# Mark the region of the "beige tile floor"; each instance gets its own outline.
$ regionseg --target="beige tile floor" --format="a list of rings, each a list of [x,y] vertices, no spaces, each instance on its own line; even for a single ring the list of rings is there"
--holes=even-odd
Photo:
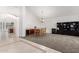
[[[47,53],[45,52],[51,53],[49,52],[53,53],[51,52],[55,53],[59,53],[59,51],[54,50],[44,46],[34,43],[24,39],[18,38],[8,38],[10,39],[5,40],[7,39],[3,40],[0,40],[0,53]]]
[[[0,50],[0,52],[13,52],[13,53],[17,52],[21,53],[22,52],[32,52],[30,53],[35,52],[44,52],[40,50],[31,46],[27,44],[27,46],[25,43],[21,42],[15,42],[17,43],[13,43],[9,45],[1,47]]]

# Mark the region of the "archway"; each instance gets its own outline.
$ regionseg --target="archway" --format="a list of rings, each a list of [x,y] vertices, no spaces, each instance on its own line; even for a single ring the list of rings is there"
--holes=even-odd
[[[15,16],[16,15],[5,13],[7,14],[0,14],[0,39],[5,39],[6,38],[7,39],[8,38],[8,34],[12,33],[16,33],[15,34],[18,38],[19,34],[19,17]],[[4,38],[4,36],[5,36],[5,37]]]

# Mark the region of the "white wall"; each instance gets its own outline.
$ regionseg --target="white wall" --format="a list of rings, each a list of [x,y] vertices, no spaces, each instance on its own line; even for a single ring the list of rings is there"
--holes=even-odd
[[[20,23],[22,24],[21,29],[21,34],[23,35],[20,35],[24,37],[25,35],[25,30],[30,28],[34,28],[34,26],[40,27],[40,23],[38,19],[39,18],[37,18],[31,13],[27,7],[22,7],[22,19]]]
[[[4,21],[3,20],[7,22],[15,22],[15,27],[16,35],[19,36],[19,21],[21,13],[21,7],[17,6],[19,7],[11,6],[13,7],[7,6],[0,6],[0,21]],[[13,17],[13,16],[17,17],[18,17],[18,19],[14,18]],[[11,14],[12,16],[8,16],[7,14]]]
[[[56,28],[56,23],[59,22],[72,21],[79,21],[79,15],[78,17],[79,13],[79,6],[32,6],[27,8],[31,9],[29,10],[32,11],[33,14],[38,17],[39,21],[44,15],[45,19],[44,18],[45,22],[44,24],[40,23],[40,27],[46,27],[47,29],[47,33],[51,33],[51,29],[54,28]],[[43,11],[43,12],[42,13],[42,11]]]
[[[33,28],[35,26],[42,27],[46,27],[47,29],[47,33],[51,33],[51,29],[54,28],[56,28],[56,23],[59,22],[73,21],[79,21],[78,18],[79,20],[79,15],[78,17],[79,14],[79,10],[78,12],[79,8],[79,7],[69,6],[71,7],[65,6],[66,7],[62,6],[58,7],[60,6],[55,6],[51,7],[53,6],[49,7],[50,6],[46,7],[45,6],[43,7],[39,6],[41,7],[36,6],[38,7],[26,7],[21,11],[23,11],[22,16],[23,16],[22,19],[23,17],[23,22],[21,23],[23,23],[22,27],[23,27],[21,31],[23,31],[22,34],[24,37],[25,35],[25,29],[29,28]],[[43,20],[45,20],[45,23],[41,23],[40,20],[42,16],[45,16],[47,18]],[[43,10],[44,11],[42,15],[41,10]],[[38,17],[38,18],[37,19],[37,17]]]
[[[19,7],[21,6],[15,7],[16,6],[11,7],[7,6],[8,7],[0,7],[0,14],[5,13],[3,14],[8,13],[15,15],[16,17],[20,17],[19,18],[16,22],[17,22],[16,26],[20,26],[18,27],[20,28],[16,27],[17,28],[17,32],[16,30],[18,37],[20,35],[21,36],[25,36],[25,30],[29,28],[34,28],[34,26],[41,27],[46,27],[47,29],[47,33],[51,33],[51,29],[54,28],[56,28],[56,24],[57,22],[61,22],[65,21],[63,22],[68,21],[79,21],[79,10],[78,12],[79,8],[79,7],[45,7],[44,11],[45,9],[45,14],[43,14],[46,16],[45,23],[41,23],[40,21],[40,17],[42,16],[44,16],[40,14],[40,10],[43,9],[43,7],[41,8],[40,6],[41,9],[39,10],[33,9],[35,13],[35,11],[38,12],[34,14],[33,11],[30,10],[30,8],[23,6],[25,7]],[[7,20],[10,20],[12,18],[7,18]],[[11,21],[15,21],[13,18]],[[34,8],[33,6],[32,8]],[[47,15],[46,13],[47,11]],[[2,20],[1,18],[0,20]],[[39,14],[41,15],[38,15]],[[36,17],[37,16],[39,17]]]
[[[25,36],[25,30],[29,28],[34,28],[34,26],[40,27],[40,23],[37,17],[31,12],[30,12],[28,8],[24,6],[23,7],[17,6],[11,6],[13,7],[7,6],[2,6],[4,7],[0,7],[0,15],[5,14],[10,14],[14,15],[15,16],[19,18],[17,19],[9,18],[9,17],[5,18],[6,17],[8,15],[6,15],[3,17],[1,17],[6,19],[5,20],[8,22],[15,22],[15,27],[16,25],[15,29],[16,27],[16,32],[17,36]],[[4,20],[2,19],[0,18],[0,20]]]

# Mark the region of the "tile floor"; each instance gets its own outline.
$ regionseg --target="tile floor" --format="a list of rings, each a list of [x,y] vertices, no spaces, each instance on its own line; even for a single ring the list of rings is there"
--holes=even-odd
[[[79,36],[71,36],[67,35],[55,34],[47,34],[43,36],[36,36],[30,35],[32,36],[27,36],[23,39],[26,39],[33,42],[43,45],[56,50],[61,52],[68,53],[79,53]]]
[[[4,40],[0,40],[0,53],[44,53],[48,52],[48,53],[52,52],[55,53],[59,53],[59,52],[53,49],[48,48],[44,46],[34,43],[24,39],[18,38],[9,38],[11,39]]]

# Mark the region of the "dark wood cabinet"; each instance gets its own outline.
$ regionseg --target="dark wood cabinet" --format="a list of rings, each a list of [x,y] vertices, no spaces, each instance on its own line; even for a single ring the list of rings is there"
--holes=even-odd
[[[57,34],[57,29],[53,28],[52,29],[52,33]]]
[[[26,36],[29,35],[34,34],[34,29],[27,29],[26,32]]]
[[[58,27],[57,31],[54,32],[57,32],[57,34],[70,35],[74,35],[79,36],[79,22],[58,22],[57,25],[57,29]],[[53,30],[52,28],[52,32],[53,34]]]
[[[14,33],[14,29],[12,27],[10,30],[9,28],[9,33]]]

